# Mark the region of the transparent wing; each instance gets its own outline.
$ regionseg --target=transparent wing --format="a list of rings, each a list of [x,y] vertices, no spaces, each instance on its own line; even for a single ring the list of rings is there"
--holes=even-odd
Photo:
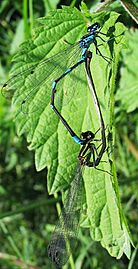
[[[80,165],[79,165],[74,179],[71,184],[68,194],[65,201],[64,206],[56,226],[52,236],[52,240],[48,246],[48,255],[49,257],[56,266],[57,268],[61,268],[67,261],[69,258],[70,254],[75,248],[77,242],[77,238],[79,226],[80,212],[82,205],[82,174]]]
[[[79,59],[81,54],[81,50],[78,42],[74,45],[70,46],[66,49],[50,58],[44,60],[39,63],[35,63],[30,65],[24,63],[19,67],[17,72],[3,85],[2,90],[2,95],[8,98],[13,97],[13,103],[18,104],[23,112],[28,114],[38,110],[44,108],[46,104],[47,96],[49,96],[49,103],[50,99],[52,86],[53,81],[58,78],[70,67],[76,63],[77,59]],[[73,87],[69,88],[71,89],[65,88],[65,94],[66,98],[63,99],[67,102],[72,98],[73,91]],[[59,90],[57,94],[57,100],[60,99],[61,102],[61,96],[63,93],[60,88],[61,83],[59,83]]]

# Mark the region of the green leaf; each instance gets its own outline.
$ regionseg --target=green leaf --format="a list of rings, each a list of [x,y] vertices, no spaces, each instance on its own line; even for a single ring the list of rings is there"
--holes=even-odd
[[[46,13],[49,13],[49,11],[55,8],[56,8],[56,7],[59,2],[59,0],[52,0],[54,1],[47,0],[43,0],[45,7]]]
[[[17,50],[18,46],[19,48],[19,44],[21,44],[23,42],[24,38],[24,27],[23,20],[20,20],[17,26],[15,34],[11,44],[10,53],[10,54],[14,54]]]
[[[119,35],[116,39],[116,43],[113,38],[110,43],[105,42],[101,48],[102,54],[109,57],[114,56],[114,60],[110,66],[100,57],[95,54],[94,46],[90,46],[93,52],[93,56],[91,68],[105,123],[105,125],[110,125],[110,117],[113,117],[113,109],[107,105],[113,105],[113,95],[118,62],[121,48],[124,44],[123,36],[119,36],[124,30],[124,26],[116,21],[119,15],[114,12],[106,14],[102,13],[94,16],[89,14],[89,20],[75,8],[64,7],[62,10],[53,11],[45,18],[39,19],[37,28],[36,28],[32,39],[22,44],[21,49],[18,54],[14,57],[15,64],[11,74],[14,75],[32,66],[36,66],[34,74],[29,78],[30,71],[27,71],[20,76],[16,76],[13,88],[18,90],[15,93],[13,101],[15,106],[16,115],[15,119],[19,136],[25,132],[30,150],[35,150],[35,163],[38,171],[48,166],[48,191],[51,193],[66,188],[71,181],[77,162],[77,158],[80,148],[72,139],[67,131],[54,113],[50,108],[51,88],[47,81],[46,74],[49,74],[49,79],[53,80],[53,75],[47,66],[37,69],[37,64],[49,57],[57,53],[67,46],[67,42],[73,44],[86,33],[87,25],[90,24],[90,17],[92,17],[92,23],[96,21],[101,22],[105,22],[102,28],[102,32],[110,33],[114,36]],[[105,153],[102,161],[98,167],[101,171],[91,168],[85,168],[83,176],[86,195],[87,211],[87,215],[92,237],[97,240],[105,247],[112,256],[120,258],[123,253],[126,249],[126,229],[122,227],[123,219],[121,216],[121,207],[117,190],[115,179],[109,176],[110,166],[107,153]],[[78,67],[72,75],[68,75],[65,80],[58,85],[56,95],[60,97],[60,102],[57,103],[58,109],[78,135],[82,132],[89,130],[96,132],[99,128],[99,121],[87,83],[84,65]],[[31,97],[27,103],[27,114],[20,110],[20,105],[27,96]],[[64,69],[64,61],[69,60],[70,52],[63,55],[59,64],[58,68]],[[73,99],[68,99],[66,92],[73,90]],[[76,62],[76,48],[74,45],[72,59]],[[112,91],[112,104],[110,101],[110,94]],[[58,55],[57,62],[60,61],[60,55]],[[39,88],[39,81],[43,82]],[[101,135],[97,132],[97,139]],[[34,95],[32,91],[35,85]],[[130,244],[128,240],[127,244],[128,248]],[[68,100],[63,106],[65,100]],[[83,220],[84,225],[86,220]]]
[[[133,33],[127,33],[128,41],[128,49],[124,51],[123,50],[124,65],[121,69],[121,73],[120,88],[117,93],[116,98],[117,101],[120,101],[121,104],[120,109],[122,110],[126,110],[128,114],[138,108],[138,97],[137,99],[138,93],[138,71],[137,73],[138,67],[138,62],[134,59],[137,59],[138,55],[136,48],[138,41],[138,31],[137,31]]]

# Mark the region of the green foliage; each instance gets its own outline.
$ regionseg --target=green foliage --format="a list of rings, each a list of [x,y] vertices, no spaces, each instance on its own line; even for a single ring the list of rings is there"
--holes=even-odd
[[[24,43],[18,53],[14,58],[15,64],[11,73],[12,78],[8,84],[7,93],[13,90],[17,90],[14,95],[13,103],[16,104],[16,122],[19,136],[25,132],[27,136],[27,141],[30,142],[29,149],[35,150],[35,157],[37,170],[39,171],[47,166],[48,168],[48,189],[52,193],[65,187],[67,182],[71,180],[77,161],[77,157],[79,150],[79,146],[75,145],[67,131],[63,128],[62,124],[50,109],[49,103],[51,93],[48,81],[53,80],[61,75],[65,67],[64,62],[67,64],[72,56],[75,57],[77,53],[75,46],[73,53],[63,54],[62,59],[60,54],[57,54],[58,58],[54,56],[54,67],[49,61],[44,67],[45,60],[47,57],[58,53],[59,49],[66,47],[64,40],[73,43],[86,32],[86,19],[77,9],[64,7],[63,9],[52,12],[45,18],[39,19],[39,24],[34,33],[34,38]],[[124,251],[129,258],[130,254],[128,236],[126,232],[125,223],[122,230],[123,219],[120,219],[121,207],[118,207],[119,199],[117,197],[109,174],[96,171],[97,170],[87,168],[84,172],[84,181],[86,194],[87,208],[87,214],[90,221],[91,234],[94,239],[99,241],[109,252],[113,256],[120,258]],[[87,88],[86,79],[83,65],[71,77],[67,76],[62,85],[63,93],[59,93],[60,97],[59,109],[78,134],[86,130],[97,130],[99,126],[95,109],[91,109],[92,105],[91,97]],[[114,92],[114,81],[117,63],[116,59],[110,68],[109,66],[108,75],[113,70],[108,82],[109,88],[105,95],[103,89],[105,89],[107,84],[106,63],[101,59],[97,59],[97,61],[93,60],[92,68],[97,91],[101,103],[111,103],[110,98],[110,92]],[[102,30],[106,32],[113,27],[119,15],[114,12],[106,16],[106,22]],[[70,88],[74,91],[73,83],[75,86],[75,93],[71,101],[64,107],[64,98],[68,98],[66,92],[66,87]],[[114,58],[118,59],[122,43],[122,37],[114,42],[115,50]],[[109,120],[113,116],[108,113],[104,105],[103,112],[105,119],[105,124],[110,124]],[[120,35],[124,30],[123,25],[116,23],[116,28],[115,35]],[[106,171],[110,171],[109,163],[101,164],[100,169]],[[54,73],[55,65],[60,65],[61,70],[58,75]],[[21,104],[26,97],[25,108],[20,109]],[[35,67],[35,72],[30,75],[31,70],[31,66]],[[72,77],[76,75],[77,85]],[[101,52],[106,53],[107,45]],[[112,55],[114,52],[112,47],[110,47]],[[98,74],[95,65],[99,68]],[[102,21],[104,21],[104,15],[102,14]],[[109,106],[111,113],[113,108]],[[28,71],[23,71],[28,67]],[[81,85],[84,80],[84,86]],[[94,20],[97,21],[96,15]],[[106,160],[108,156],[104,156]]]
[[[4,269],[9,268],[22,268],[17,264],[27,262],[31,265],[35,259],[37,251],[39,252],[41,257],[46,256],[45,245],[46,238],[45,231],[45,223],[47,223],[47,215],[46,213],[48,210],[46,190],[46,180],[45,182],[46,175],[45,171],[36,175],[35,169],[33,165],[33,156],[27,149],[25,139],[17,137],[12,117],[12,110],[1,99],[0,106],[0,183],[1,211],[0,218],[1,256],[0,263],[0,267]],[[42,224],[38,223],[41,218]],[[35,253],[33,249],[38,249]],[[27,252],[30,256],[25,256]],[[42,263],[39,259],[38,264]],[[33,233],[33,229],[35,229],[35,234]]]
[[[56,7],[59,2],[59,0],[55,0],[51,1],[47,0],[43,0],[45,8],[45,9],[47,12],[47,13],[52,10],[56,8]]]
[[[127,34],[128,38],[128,50],[124,51],[123,55],[124,57],[124,65],[121,70],[121,77],[122,79],[120,81],[120,91],[118,91],[116,98],[117,101],[120,101],[120,106],[121,104],[120,110],[126,111],[128,113],[132,112],[138,108],[138,98],[137,100],[138,92],[138,71],[137,73],[138,67],[138,62],[134,60],[137,58],[138,54],[136,47],[136,45],[138,41],[138,31],[134,32],[136,33],[129,33]],[[124,79],[127,78],[129,79]]]
[[[27,136],[27,140],[30,144],[29,149],[36,150],[35,156],[37,171],[49,166],[49,182],[48,186],[50,191],[53,192],[65,186],[76,164],[76,157],[80,146],[74,144],[70,136],[49,107],[51,92],[47,81],[54,78],[51,76],[57,77],[57,74],[51,74],[54,68],[48,70],[49,65],[42,65],[46,58],[57,53],[61,47],[66,48],[64,40],[73,43],[86,32],[86,24],[84,19],[80,12],[75,9],[71,9],[63,7],[64,9],[55,12],[43,19],[39,20],[40,25],[35,31],[33,39],[24,43],[19,52],[14,58],[15,64],[11,74],[13,76],[18,73],[20,73],[8,83],[9,87],[7,90],[7,94],[16,89],[13,102],[16,104],[16,118],[18,133],[20,135],[26,131]],[[97,117],[95,110],[90,108],[92,104],[91,97],[86,85],[86,79],[83,67],[79,67],[79,72],[81,78],[75,86],[75,94],[68,104],[64,105],[64,98],[68,100],[68,96],[64,97],[61,90],[59,91],[60,105],[59,109],[75,130],[79,133],[86,130],[98,130]],[[104,96],[104,91],[101,91],[101,87],[105,89],[107,84],[107,79],[105,71],[106,67],[106,63],[102,60],[95,57],[93,61],[93,70],[96,87],[103,104],[103,98],[108,102],[110,96],[106,89],[106,99]],[[67,92],[66,87],[71,88],[70,91],[74,90],[72,80],[73,76],[68,76],[63,85],[63,92]],[[109,19],[104,26],[106,30],[113,25],[119,15],[112,13]],[[24,72],[25,68],[35,66],[35,73],[30,77],[30,69]],[[66,50],[63,56],[59,55],[59,63],[56,57],[55,63],[58,64],[65,59]],[[24,99],[27,100],[25,107],[22,104],[22,111],[20,107]],[[77,52],[75,48],[73,53],[66,56],[67,60],[73,54]],[[64,64],[61,68],[60,74],[65,69]],[[99,69],[97,75],[95,72],[97,65]],[[85,86],[80,90],[83,80]],[[98,78],[101,73],[103,74],[102,79]],[[37,70],[37,65],[43,68]],[[55,175],[53,184],[53,172]],[[105,53],[105,47],[102,52]],[[109,118],[106,122],[109,123]],[[70,167],[67,172],[67,167]],[[56,156],[58,151],[58,157]],[[75,75],[78,76],[77,72]],[[120,48],[120,43],[118,47]],[[54,142],[55,145],[53,149]],[[117,52],[117,44],[116,49]]]
[[[124,180],[120,188],[125,214],[128,218],[135,245],[137,245],[137,230],[136,226],[137,212],[134,205],[138,198],[136,181],[137,175],[137,162],[124,141],[123,136],[127,134],[134,143],[138,136],[136,82],[137,74],[136,70],[137,64],[135,60],[137,53],[136,47],[137,33],[130,33],[128,37],[129,42],[127,51],[121,49],[126,41],[121,35],[110,43],[100,47],[103,54],[114,59],[110,67],[93,52],[93,56],[91,69],[98,94],[105,122],[109,127],[115,142],[115,132],[110,129],[114,123],[114,101],[115,77],[118,86],[116,98],[116,112],[115,117],[117,128],[117,151],[116,159],[112,158],[114,178],[105,173],[86,168],[83,175],[86,195],[87,211],[82,217],[81,226],[90,228],[91,236],[94,240],[100,241],[103,247],[107,249],[110,255],[120,258],[123,252],[128,256],[130,255],[129,243],[130,239],[120,203],[115,172],[115,160],[119,172],[120,184],[125,177],[134,176],[134,182]],[[36,175],[33,166],[33,156],[26,148],[25,140],[16,136],[12,118],[13,112],[4,102],[0,104],[1,127],[0,135],[1,141],[1,164],[0,169],[2,181],[0,187],[0,194],[3,201],[1,219],[5,216],[9,216],[6,224],[9,228],[6,233],[2,232],[2,251],[15,255],[26,264],[37,265],[41,268],[50,268],[51,264],[46,257],[46,247],[53,227],[45,223],[55,223],[55,218],[50,205],[50,215],[48,206],[43,208],[44,202],[40,203],[40,210],[33,200],[43,197],[45,187],[46,173]],[[48,190],[52,193],[58,190],[62,190],[70,184],[76,163],[76,158],[79,151],[79,146],[75,144],[49,107],[49,102],[51,94],[51,89],[42,87],[39,94],[27,104],[28,106],[21,111],[20,103],[32,88],[33,78],[30,83],[26,72],[25,85],[23,76],[17,83],[18,89],[14,97],[15,120],[19,136],[25,132],[30,150],[35,150],[35,162],[38,171],[48,166]],[[24,43],[15,58],[15,64],[11,74],[21,71],[27,67],[34,65],[67,47],[67,42],[74,44],[86,32],[87,24],[99,20],[103,32],[109,32],[109,36],[118,35],[124,32],[124,26],[119,22],[118,13],[112,12],[89,14],[89,10],[82,5],[82,13],[75,9],[66,8],[52,12],[45,18],[39,20],[32,39]],[[75,79],[71,76],[60,85],[56,97],[58,108],[78,134],[87,129],[95,131],[100,127],[87,85],[84,68],[80,67]],[[117,261],[113,260],[98,243],[93,242],[87,233],[86,229],[82,229],[83,233],[80,236],[81,248],[76,250],[76,258],[75,268],[126,268],[125,260]],[[12,259],[10,255],[1,264],[2,268],[17,268],[17,260]],[[9,40],[5,38],[3,42],[11,43],[13,49],[19,41],[18,35],[11,34]],[[35,74],[38,82],[43,81],[45,69],[40,74],[36,69]],[[101,163],[99,167],[110,172],[110,163]],[[134,261],[137,267],[136,250],[130,262],[129,268],[132,268]],[[118,61],[126,64],[121,67],[121,72],[117,74]],[[18,215],[14,215],[14,210],[23,203],[23,208],[19,208]],[[71,89],[73,79],[75,92],[73,99]],[[2,4],[0,12],[4,12],[6,4]],[[66,84],[70,89],[71,95],[67,95]],[[38,107],[33,113],[28,113],[33,107]],[[105,153],[104,160],[108,161],[109,156]],[[13,238],[7,237],[8,231],[12,234]],[[120,60],[120,50],[124,56]],[[2,67],[0,75],[4,77]],[[8,47],[3,44],[3,50]],[[10,49],[11,54],[16,51]],[[128,125],[131,119],[132,126]],[[31,210],[31,204],[34,211],[26,211]],[[7,220],[3,219],[2,225]],[[132,23],[128,19],[127,24]],[[117,10],[120,6],[116,4]],[[18,247],[16,252],[15,245]],[[81,77],[82,81],[77,79]],[[44,95],[41,94],[44,89]]]

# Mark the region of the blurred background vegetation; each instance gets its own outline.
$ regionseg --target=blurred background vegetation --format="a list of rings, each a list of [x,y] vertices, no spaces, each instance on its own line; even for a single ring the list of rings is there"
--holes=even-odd
[[[29,152],[27,148],[27,143],[24,137],[17,137],[10,104],[0,95],[0,203],[0,268],[5,269],[12,268],[25,268],[34,269],[39,268],[46,269],[51,268],[51,264],[47,256],[47,245],[52,231],[57,218],[56,207],[55,208],[56,201],[48,196],[46,187],[47,173],[46,169],[40,173],[36,172],[34,165],[33,152]],[[85,3],[91,12],[95,12],[97,8],[105,10],[113,10],[118,12],[122,15],[120,20],[124,23],[128,30],[126,34],[128,38],[128,42],[121,56],[116,87],[116,111],[115,115],[116,125],[116,160],[122,205],[129,224],[133,239],[136,248],[132,250],[132,256],[130,262],[124,255],[120,260],[116,260],[110,256],[98,243],[92,241],[87,230],[81,230],[79,237],[79,244],[74,255],[74,259],[75,267],[69,263],[65,268],[101,269],[108,268],[117,269],[130,268],[138,268],[138,256],[137,252],[138,240],[138,113],[138,52],[137,48],[138,40],[138,34],[136,21],[124,8],[119,1],[107,1],[106,6],[103,0],[103,6],[99,8],[99,0],[92,1],[88,0]],[[17,1],[1,0],[0,11],[0,85],[8,79],[8,74],[11,67],[11,58],[17,51],[19,44],[31,36],[32,27],[35,19],[42,16],[46,16],[51,9],[61,8],[62,5],[69,5],[79,7],[81,1],[37,0],[28,0]],[[136,4],[138,1],[132,1]]]

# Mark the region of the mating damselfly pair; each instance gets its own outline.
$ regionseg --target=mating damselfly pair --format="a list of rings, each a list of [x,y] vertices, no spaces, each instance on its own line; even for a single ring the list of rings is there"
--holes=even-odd
[[[94,142],[98,140],[95,139],[95,134],[90,131],[80,134],[83,138],[87,139],[87,144],[83,145],[78,156],[78,163],[75,175],[67,192],[66,197],[64,201],[64,205],[58,221],[52,236],[52,238],[48,247],[48,255],[57,268],[62,268],[63,264],[64,266],[68,260],[71,253],[75,248],[77,243],[77,239],[79,228],[79,223],[82,210],[83,202],[82,200],[84,195],[83,194],[84,190],[82,176],[82,170],[86,164],[88,167],[94,167],[99,170],[97,167],[106,149],[106,143],[105,130],[104,123],[100,107],[95,89],[92,78],[90,69],[90,65],[92,54],[89,52],[87,56],[86,65],[86,74],[87,72],[89,86],[94,98],[100,119],[102,133],[101,142],[100,148],[101,147],[99,154]],[[93,161],[90,162],[91,156]]]
[[[30,64],[29,61],[27,64],[21,59],[22,66],[17,66],[17,74],[15,69],[14,71],[14,75],[3,85],[2,89],[2,93],[6,98],[13,96],[13,102],[17,103],[23,114],[30,115],[37,111],[40,116],[44,108],[47,104],[47,98],[50,88],[52,88],[51,105],[52,109],[58,116],[74,140],[79,144],[87,144],[86,138],[82,139],[73,131],[59,111],[55,105],[55,92],[57,95],[60,93],[60,89],[56,91],[57,84],[65,77],[67,77],[70,73],[74,74],[69,78],[73,81],[70,82],[71,86],[68,90],[68,85],[66,85],[66,92],[75,92],[75,83],[74,85],[75,73],[72,72],[78,70],[78,66],[86,62],[87,52],[89,48],[92,43],[96,46],[96,53],[103,57],[107,62],[111,60],[107,57],[102,55],[98,47],[97,42],[97,38],[102,39],[100,40],[105,41],[100,35],[107,35],[101,32],[99,23],[96,22],[87,28],[88,34],[83,36],[75,45],[71,45],[66,48],[59,53],[49,58],[44,60],[37,63]],[[68,98],[70,98],[70,93],[68,94],[65,93],[65,102],[68,102]],[[26,55],[27,58],[31,57],[30,55]],[[107,42],[113,38],[106,40]],[[40,102],[37,101],[40,100]]]
[[[100,106],[95,88],[90,69],[90,65],[92,54],[88,49],[92,42],[96,45],[96,50],[99,51],[97,47],[96,38],[96,32],[99,27],[99,23],[95,23],[89,28],[91,33],[87,35],[82,37],[80,41],[80,46],[82,46],[82,58],[74,66],[69,69],[60,77],[53,83],[52,91],[52,107],[63,123],[73,138],[77,143],[83,145],[78,156],[79,163],[74,178],[68,191],[68,195],[64,201],[64,206],[61,213],[57,224],[53,233],[51,242],[48,246],[48,254],[50,258],[57,268],[61,268],[67,262],[71,252],[75,249],[79,226],[79,221],[83,203],[81,199],[82,195],[82,173],[81,168],[85,166],[93,167],[99,170],[102,170],[97,168],[106,149],[106,143],[105,126]],[[96,141],[95,134],[90,131],[88,131],[81,133],[81,138],[78,137],[58,111],[54,105],[54,99],[56,90],[56,86],[57,82],[65,76],[75,68],[85,61],[85,66],[89,87],[92,95],[99,119],[100,126],[101,132],[101,144],[96,148],[94,141]],[[98,148],[101,150],[98,153]],[[101,52],[99,56],[102,56]],[[108,60],[103,56],[104,59]]]
[[[60,81],[83,63],[85,63],[88,76],[93,88],[89,67],[87,61],[89,61],[89,54],[88,50],[92,42],[96,48],[96,53],[103,57],[108,63],[110,59],[102,55],[98,47],[96,38],[99,38],[107,43],[110,39],[106,41],[99,35],[107,35],[100,31],[100,25],[96,22],[87,28],[88,34],[83,36],[77,44],[71,45],[66,49],[60,53],[31,66],[25,66],[22,71],[14,74],[14,76],[3,85],[2,92],[4,96],[12,96],[16,88],[17,92],[14,96],[19,96],[19,100],[22,93],[21,103],[20,103],[23,113],[28,115],[35,112],[37,110],[41,109],[35,102],[35,97],[41,97],[42,92],[42,98],[40,98],[40,106],[43,104],[44,93],[43,92],[47,85],[51,85],[52,90],[51,107],[58,116],[75,141],[82,146],[79,156],[80,165],[85,165],[96,168],[99,164],[104,152],[105,152],[106,146],[105,128],[103,118],[98,101],[96,104],[100,121],[101,136],[101,145],[99,153],[93,142],[94,134],[90,131],[83,132],[80,138],[76,133],[75,133],[59,111],[55,105],[55,96],[57,84]],[[54,234],[52,242],[49,248],[49,255],[58,267],[62,265],[67,261],[69,255],[67,255],[66,244],[73,248],[70,240],[75,240],[77,233],[77,229],[79,218],[75,205],[76,197],[72,190],[76,188],[79,190],[79,182],[81,174],[81,168],[79,168],[71,187],[69,197],[65,203],[65,211],[64,209]],[[20,89],[18,89],[18,79],[25,81],[25,86],[31,88],[31,91],[24,95]],[[36,71],[39,71],[39,78],[35,77]],[[69,62],[69,66],[67,68],[65,62]]]

